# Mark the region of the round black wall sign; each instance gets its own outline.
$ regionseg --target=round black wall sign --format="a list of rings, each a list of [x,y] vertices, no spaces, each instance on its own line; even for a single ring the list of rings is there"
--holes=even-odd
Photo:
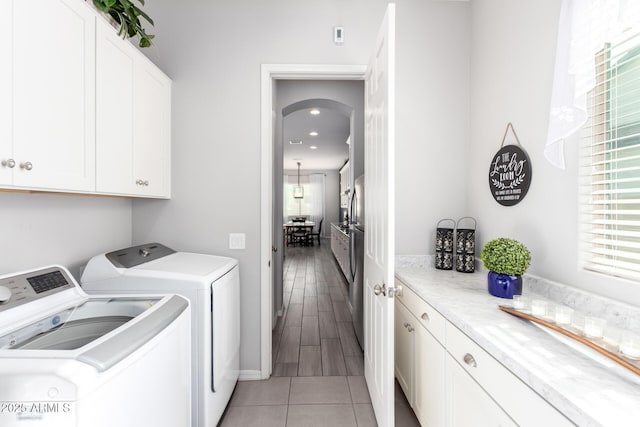
[[[512,206],[518,203],[524,198],[528,191],[531,181],[532,169],[530,160],[526,152],[520,146],[514,145],[505,145],[494,156],[490,165],[488,179],[491,192],[495,200],[500,204],[504,206]]]

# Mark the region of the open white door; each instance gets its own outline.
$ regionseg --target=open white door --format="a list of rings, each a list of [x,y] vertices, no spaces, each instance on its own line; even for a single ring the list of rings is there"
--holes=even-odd
[[[365,222],[364,293],[365,377],[379,427],[390,427],[394,425],[394,315],[393,311],[394,277],[394,184],[395,86],[395,4],[389,4],[376,41],[375,49],[368,65],[365,82]]]

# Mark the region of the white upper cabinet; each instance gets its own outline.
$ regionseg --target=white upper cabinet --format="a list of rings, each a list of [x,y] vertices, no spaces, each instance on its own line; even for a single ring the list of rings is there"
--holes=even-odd
[[[4,60],[0,69],[0,187],[17,190],[30,190],[170,198],[170,125],[171,81],[128,41],[122,40],[112,26],[83,0],[8,0],[0,14],[0,54]]]
[[[2,122],[0,149],[0,159],[4,161],[0,178],[2,184],[20,187],[76,191],[95,191],[95,43],[95,14],[82,2],[75,0],[15,0],[8,2],[9,11],[2,12],[2,55],[9,63],[3,64],[1,108]]]
[[[13,171],[15,167],[15,161],[13,158],[13,149],[12,130],[13,126],[12,101],[12,80],[13,76],[11,63],[13,32],[12,28],[13,2],[9,2],[3,6],[4,10],[0,15],[0,55],[3,59],[3,66],[0,66],[0,185],[9,185],[12,183]],[[13,168],[9,166],[13,163]]]
[[[136,186],[142,190],[137,193],[153,196],[170,197],[170,160],[171,138],[171,81],[157,68],[143,57],[144,61],[138,61],[134,78],[134,115],[136,119],[134,123],[134,147],[133,154]]]
[[[97,191],[103,193],[157,197],[170,197],[170,121],[171,81],[130,43],[122,41],[111,26],[99,20],[97,31],[96,55],[97,71],[96,85],[97,117],[96,130],[97,172]]]

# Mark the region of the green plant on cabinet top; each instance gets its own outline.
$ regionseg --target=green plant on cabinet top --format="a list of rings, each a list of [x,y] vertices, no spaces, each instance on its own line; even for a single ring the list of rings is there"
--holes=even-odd
[[[513,239],[505,238],[496,238],[486,243],[481,250],[480,257],[483,263],[484,267],[495,272],[510,275],[523,275],[530,263],[531,258],[529,250],[521,243]]]
[[[93,0],[93,4],[101,11],[114,19],[119,26],[118,35],[123,38],[130,37],[139,36],[139,47],[147,47],[151,46],[154,35],[147,34],[141,24],[140,17],[144,18],[148,22],[154,26],[153,20],[130,0]],[[142,5],[144,5],[144,0],[136,0]]]

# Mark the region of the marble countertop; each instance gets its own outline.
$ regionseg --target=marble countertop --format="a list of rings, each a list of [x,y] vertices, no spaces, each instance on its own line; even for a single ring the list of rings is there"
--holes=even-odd
[[[342,228],[340,224],[336,223],[331,223],[331,226],[344,235],[348,237],[349,237],[348,228],[346,229]]]
[[[640,426],[640,377],[591,349],[552,331],[499,310],[498,305],[509,305],[511,301],[491,296],[486,289],[486,271],[467,274],[449,270],[437,270],[429,266],[403,265],[397,263],[395,276],[404,283],[515,375],[578,426]],[[525,276],[525,294],[527,289]]]

